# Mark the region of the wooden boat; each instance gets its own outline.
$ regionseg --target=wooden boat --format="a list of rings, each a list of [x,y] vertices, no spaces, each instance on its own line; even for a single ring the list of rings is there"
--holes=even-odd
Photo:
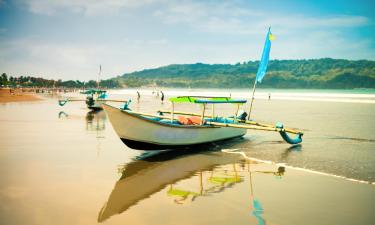
[[[126,101],[116,100],[111,100],[107,99],[108,95],[106,90],[104,90],[100,89],[100,77],[102,69],[101,64],[97,80],[97,85],[96,89],[88,89],[79,93],[86,95],[86,99],[72,99],[67,98],[58,100],[58,102],[60,106],[64,106],[67,102],[78,101],[84,101],[89,109],[92,110],[102,110],[102,104],[106,103],[107,102],[122,102],[126,103]]]
[[[102,104],[105,103],[105,99],[107,98],[107,94],[105,90],[94,89],[90,89],[80,93],[86,95],[86,100],[85,102],[88,108],[92,110],[101,110],[102,108]]]
[[[114,129],[123,142],[130,148],[145,150],[154,150],[178,148],[194,145],[218,141],[242,136],[246,134],[246,129],[240,128],[214,126],[203,124],[198,124],[193,122],[190,124],[182,124],[177,119],[172,118],[174,114],[170,117],[158,115],[150,115],[117,108],[104,104],[104,108]],[[188,119],[197,119],[197,117],[191,117]],[[182,102],[182,98],[175,98],[177,99]],[[175,102],[172,98],[173,104]]]
[[[79,101],[81,102],[85,102],[88,109],[93,110],[101,110],[103,109],[102,105],[107,102],[121,102],[126,103],[126,101],[120,100],[113,100],[107,99],[108,95],[107,96],[107,91],[99,89],[89,89],[81,92],[79,93],[86,95],[86,99],[77,99],[67,98],[58,100],[58,102],[60,106],[64,106],[67,102],[75,102]]]
[[[271,131],[278,131],[288,143],[296,144],[301,142],[302,132],[284,128],[281,123],[275,126],[257,123],[253,121],[245,121],[247,114],[245,113],[237,117],[239,110],[239,106],[247,102],[246,100],[223,97],[212,97],[180,96],[181,97],[171,98],[172,108],[171,112],[165,111],[161,112],[157,115],[131,111],[127,108],[116,108],[106,104],[102,104],[114,129],[124,144],[133,149],[148,150],[173,149],[224,140],[242,136],[246,134],[247,129],[253,129]],[[198,118],[197,114],[180,112],[174,112],[174,103],[188,102],[203,105],[202,113]],[[235,116],[231,118],[224,118],[215,115],[214,104],[226,104],[237,104]],[[207,105],[212,105],[212,114],[209,116],[205,115]],[[296,133],[298,138],[292,140],[285,132]],[[164,116],[167,112],[171,116]]]
[[[271,41],[274,37],[271,32],[271,28],[269,28],[266,37],[266,41],[263,50],[262,56],[255,79],[250,107],[249,114],[244,113],[238,115],[240,105],[246,103],[246,100],[234,99],[223,97],[182,96],[170,99],[172,106],[171,112],[162,112],[171,114],[170,118],[160,115],[154,115],[131,111],[126,106],[122,109],[118,109],[105,104],[103,106],[115,130],[123,142],[130,148],[151,150],[156,149],[173,148],[213,142],[242,136],[246,134],[247,129],[252,129],[279,132],[283,139],[290,144],[298,144],[302,142],[302,138],[303,132],[285,128],[280,122],[275,125],[262,124],[250,120],[250,116],[253,103],[256,84],[261,82],[266,73],[271,45]],[[174,111],[174,103],[180,103],[183,102],[188,102],[202,105],[202,112],[200,116],[192,113],[186,113],[182,112],[178,113]],[[232,118],[225,118],[216,116],[214,106],[222,103],[233,104],[237,105],[236,112]],[[212,105],[212,112],[211,116],[205,116],[206,105]],[[297,134],[296,138],[290,138],[287,133]],[[175,120],[175,114],[179,116]]]

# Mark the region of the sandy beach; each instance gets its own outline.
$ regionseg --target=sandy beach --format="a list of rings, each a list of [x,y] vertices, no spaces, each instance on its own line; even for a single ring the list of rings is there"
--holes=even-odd
[[[40,97],[39,97],[34,93],[29,92],[25,92],[21,89],[17,88],[13,89],[9,88],[0,88],[0,103],[16,102],[33,101],[37,101],[41,99]]]
[[[373,115],[373,105],[341,103],[290,102],[284,108],[285,100],[257,101],[254,116],[264,119],[277,118],[291,125],[305,130],[304,142],[299,146],[292,148],[281,140],[278,134],[259,132],[250,132],[242,138],[212,145],[189,152],[169,152],[146,156],[144,151],[137,151],[127,148],[116,135],[104,112],[90,112],[82,102],[71,102],[60,108],[56,99],[46,98],[40,101],[0,104],[0,174],[2,178],[0,184],[0,220],[2,224],[125,224],[259,224],[283,224],[287,225],[312,224],[373,224],[375,217],[372,212],[375,205],[375,186],[370,184],[373,180],[373,158],[368,152],[374,145],[372,141],[344,139],[363,129],[371,129],[366,121],[357,121],[346,125],[352,129],[342,130],[334,124],[359,115],[363,118]],[[141,91],[142,96],[139,102],[133,102],[131,106],[134,110],[150,112],[169,107],[167,103],[162,104],[156,97]],[[341,119],[335,114],[338,109],[350,107],[348,114],[340,113]],[[135,92],[131,95],[114,96],[119,99],[135,98]],[[293,113],[297,108],[303,112],[297,116]],[[365,139],[372,140],[372,134],[369,134]],[[271,108],[279,108],[278,112],[272,111]],[[339,130],[339,135],[331,136]],[[319,127],[325,131],[320,132]]]

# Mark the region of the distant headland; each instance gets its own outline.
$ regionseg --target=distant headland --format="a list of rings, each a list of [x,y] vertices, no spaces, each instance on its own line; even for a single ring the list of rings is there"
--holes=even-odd
[[[295,60],[271,60],[268,66],[268,71],[259,88],[290,88],[313,89],[343,89],[366,88],[375,88],[375,61],[369,60],[351,60],[325,58],[321,59]],[[201,88],[248,88],[252,86],[258,66],[259,61],[249,61],[247,62],[232,64],[205,64],[201,63],[191,64],[176,64],[124,74],[110,79],[100,81],[100,87],[107,88],[146,87]],[[96,87],[97,83],[93,79],[87,82],[70,80],[66,81],[58,80],[51,80],[29,76],[21,76],[15,77],[2,73],[0,80],[0,85],[6,86],[41,87],[85,88]]]

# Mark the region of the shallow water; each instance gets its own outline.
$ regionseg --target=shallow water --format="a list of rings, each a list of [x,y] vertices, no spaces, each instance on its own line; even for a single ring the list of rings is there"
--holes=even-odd
[[[0,202],[0,220],[1,224],[182,224],[373,224],[375,217],[372,212],[375,204],[375,186],[335,177],[316,174],[291,168],[296,167],[368,182],[375,182],[374,104],[310,101],[256,100],[253,118],[264,121],[282,121],[285,125],[303,129],[305,133],[302,145],[293,147],[283,142],[278,133],[257,132],[249,131],[244,138],[214,144],[196,149],[191,153],[162,152],[150,154],[129,149],[119,140],[103,112],[91,113],[80,103],[69,103],[63,107],[58,106],[56,99],[47,98],[40,102],[0,104]],[[155,96],[142,93],[140,102],[135,101],[130,105],[135,110],[151,112],[160,108],[169,108],[167,103],[162,104]],[[181,105],[179,110],[201,110],[190,105]],[[222,108],[224,114],[230,115],[234,109],[230,106]],[[130,96],[112,95],[119,99],[135,98],[135,93]],[[274,161],[270,164],[248,159],[251,158]]]

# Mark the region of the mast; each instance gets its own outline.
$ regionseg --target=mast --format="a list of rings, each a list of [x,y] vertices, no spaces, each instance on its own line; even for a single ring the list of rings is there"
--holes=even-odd
[[[250,120],[251,110],[252,112],[252,107],[254,99],[255,90],[256,88],[257,81],[256,78],[254,82],[252,94],[250,107],[248,116],[248,120]]]
[[[253,87],[252,96],[248,117],[248,120],[250,120],[250,116],[254,99],[255,89],[256,89],[256,85],[258,82],[260,83],[264,76],[265,76],[269,59],[270,50],[271,46],[271,40],[275,39],[271,32],[271,27],[269,27],[266,37],[265,43],[263,48],[261,60],[260,59],[258,70],[256,74],[254,83]]]
[[[97,83],[97,89],[99,89],[100,84],[99,86],[100,82],[100,78],[101,72],[102,69],[100,64],[100,69],[98,74]]]

